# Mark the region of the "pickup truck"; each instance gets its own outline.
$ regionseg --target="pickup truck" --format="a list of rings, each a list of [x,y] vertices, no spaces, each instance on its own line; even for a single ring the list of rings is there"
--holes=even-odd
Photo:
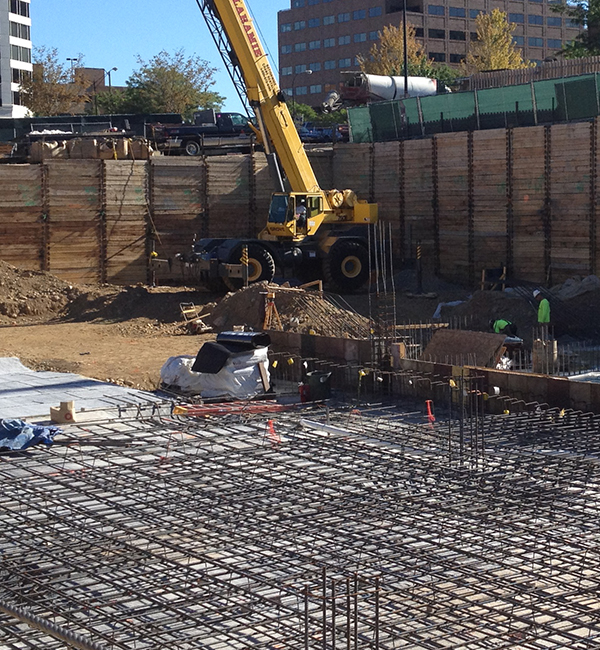
[[[184,123],[175,125],[169,124],[153,124],[151,130],[153,138],[159,150],[166,154],[196,156],[206,153],[213,153],[217,150],[247,151],[256,140],[256,130],[249,118],[239,113],[217,112],[213,110],[205,110],[194,113],[192,124]]]

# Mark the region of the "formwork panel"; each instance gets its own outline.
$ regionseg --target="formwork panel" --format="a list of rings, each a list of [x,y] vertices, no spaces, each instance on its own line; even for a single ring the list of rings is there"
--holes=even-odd
[[[149,210],[148,199],[148,163],[141,161],[104,161],[105,212],[106,244],[106,277],[108,282],[118,284],[133,284],[146,281],[148,260],[146,248],[145,233]]]
[[[546,151],[544,126],[513,129],[513,180],[514,237],[513,241],[514,273],[517,278],[526,278],[532,281],[544,282],[546,277],[545,256],[545,249],[547,242],[544,226],[546,210]]]
[[[439,213],[439,233],[440,263],[441,269],[454,269],[453,274],[457,280],[467,281],[469,277],[469,249],[470,245],[469,232],[469,178],[468,133],[456,133],[436,137],[437,147],[437,177]]]
[[[244,237],[253,236],[252,228],[254,219],[252,212],[253,208],[253,190],[251,184],[251,178],[253,174],[252,161],[249,155],[229,155],[227,156],[214,156],[207,159],[207,184],[209,219],[208,235],[212,237]]]
[[[401,239],[405,229],[404,216],[400,212],[400,161],[401,149],[399,143],[395,142],[375,143],[374,148],[374,193],[378,208],[379,220],[389,228],[391,226],[393,245],[397,257],[404,249],[404,243]]]
[[[587,123],[554,125],[552,129],[551,150],[552,242],[551,261],[553,282],[561,282],[574,275],[586,275],[590,273],[590,184],[591,140],[590,125]]]
[[[44,212],[42,182],[42,170],[41,166],[21,165],[1,165],[0,170],[0,185],[3,189],[0,193],[0,259],[23,268],[38,270],[42,268],[42,255],[44,222],[42,216]]]
[[[369,200],[372,190],[372,156],[373,144],[339,144],[335,146],[333,157],[333,180],[335,188],[341,190],[349,188],[355,191],[360,199]]]
[[[76,161],[50,161],[46,163],[48,179],[49,271],[65,280],[84,283],[91,283],[100,281],[102,223],[100,214],[102,207],[102,160],[78,160]]]
[[[476,273],[485,268],[497,268],[507,262],[507,152],[506,132],[502,130],[473,132],[473,221],[475,254],[474,261]]]
[[[433,140],[410,140],[404,142],[404,157],[402,163],[404,167],[404,185],[401,189],[405,205],[406,217],[406,242],[405,250],[409,256],[414,258],[417,241],[421,242],[423,249],[423,263],[426,268],[431,269],[435,266],[435,240],[436,236],[433,203],[434,196],[433,173]]]
[[[160,280],[176,280],[181,278],[180,268],[175,259],[177,253],[188,253],[191,249],[194,239],[205,236],[208,231],[206,184],[206,159],[167,157],[153,159],[150,173],[151,193],[150,197],[151,215],[151,227],[155,232],[152,245],[160,260],[171,260],[171,267],[164,263],[152,266],[155,277]]]

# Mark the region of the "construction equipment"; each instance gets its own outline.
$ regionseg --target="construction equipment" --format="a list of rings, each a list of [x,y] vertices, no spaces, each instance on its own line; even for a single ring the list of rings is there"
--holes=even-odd
[[[275,302],[275,292],[270,291],[265,293],[265,315],[263,325],[263,329],[266,330],[273,329],[276,324],[279,330],[284,330],[281,321]]]
[[[222,279],[231,290],[243,286],[239,265],[243,246],[247,244],[249,257],[248,279],[249,283],[273,279],[277,267],[292,270],[294,276],[303,281],[325,278],[335,289],[344,292],[358,290],[369,278],[369,258],[367,227],[377,221],[377,205],[359,199],[352,190],[323,190],[319,185],[287,106],[285,94],[280,90],[247,8],[243,0],[196,0],[243,103],[254,111],[271,171],[279,190],[273,195],[266,226],[255,239],[201,239],[195,242],[191,254],[178,254],[180,262],[194,266],[205,280]],[[306,205],[307,220],[296,220],[296,205]]]
[[[406,79],[402,76],[373,75],[362,72],[342,72],[344,81],[339,90],[333,90],[328,93],[322,105],[323,112],[328,113],[334,112],[346,107],[381,101],[386,101],[411,97],[419,97],[435,95],[449,92],[448,88],[443,84],[429,77],[409,76]],[[405,96],[405,80],[407,93]]]

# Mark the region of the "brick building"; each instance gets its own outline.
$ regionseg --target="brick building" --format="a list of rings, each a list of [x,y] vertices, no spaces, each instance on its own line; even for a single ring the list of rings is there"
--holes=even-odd
[[[366,54],[378,37],[378,32],[386,25],[400,26],[402,19],[403,0],[291,0],[291,8],[278,12],[280,87],[297,101],[317,106],[328,91],[338,87],[343,72],[357,69],[356,54]],[[551,11],[551,3],[547,0],[427,0],[407,0],[407,22],[415,26],[418,40],[430,58],[456,67],[466,54],[470,40],[475,38],[477,14],[498,8],[507,13],[510,21],[516,24],[514,34],[515,42],[522,50],[524,58],[539,62],[552,55],[580,32],[580,28],[568,19]]]

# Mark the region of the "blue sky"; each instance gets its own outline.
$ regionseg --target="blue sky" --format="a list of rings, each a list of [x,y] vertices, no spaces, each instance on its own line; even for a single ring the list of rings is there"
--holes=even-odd
[[[109,69],[117,66],[118,71],[112,73],[112,85],[125,85],[125,81],[137,67],[136,60],[137,54],[146,61],[162,50],[173,52],[181,48],[189,55],[197,55],[219,69],[214,89],[227,98],[223,109],[230,111],[242,111],[241,105],[195,0],[59,0],[31,0],[32,38],[34,47],[57,48],[61,59],[68,65],[67,58],[76,57],[82,53],[85,66]],[[275,70],[277,63],[277,11],[290,8],[290,0],[246,0],[261,34],[261,40],[271,55],[271,64]]]

